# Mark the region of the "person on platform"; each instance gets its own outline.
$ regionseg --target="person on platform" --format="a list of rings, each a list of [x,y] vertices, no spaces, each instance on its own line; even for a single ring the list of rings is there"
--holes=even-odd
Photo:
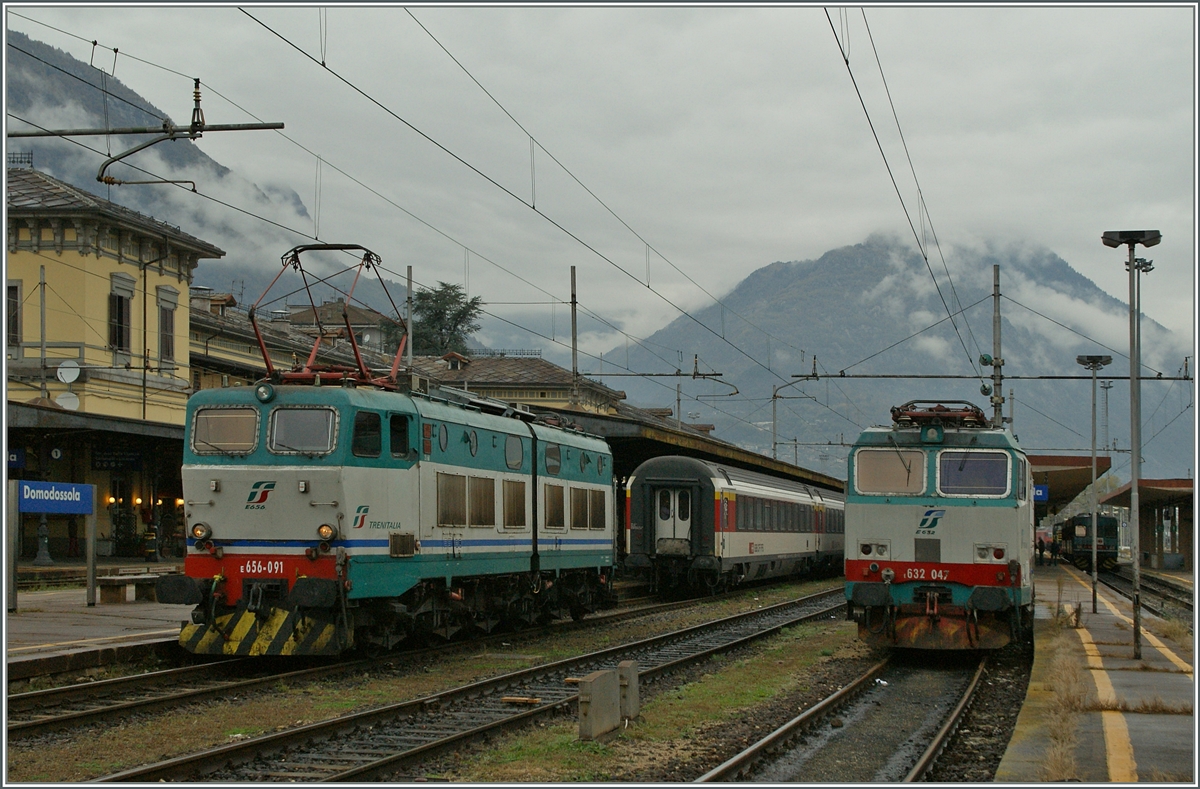
[[[1060,551],[1060,545],[1058,539],[1054,538],[1051,543],[1050,547],[1051,561],[1051,566],[1058,566],[1058,559]]]
[[[1043,538],[1038,537],[1036,544],[1036,563],[1038,566],[1042,566],[1044,561],[1045,545]]]

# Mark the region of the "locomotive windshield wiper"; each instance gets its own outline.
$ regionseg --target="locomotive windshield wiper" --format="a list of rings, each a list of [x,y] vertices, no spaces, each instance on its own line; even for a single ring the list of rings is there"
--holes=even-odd
[[[202,444],[215,450],[222,455],[233,457],[243,456],[249,453],[230,450],[212,443],[203,439],[197,437],[193,437],[194,442],[197,443]]]
[[[301,450],[297,448],[289,446],[277,440],[272,440],[272,447],[294,452],[310,459],[315,459],[320,453],[312,451]]]
[[[903,454],[893,436],[888,435],[888,439],[893,445],[902,465],[906,471],[906,480],[905,484],[906,488],[910,482],[911,476],[911,462],[906,462]]]
[[[968,448],[964,454],[959,466],[958,471],[961,472],[964,468],[967,461],[969,457],[970,453],[969,447],[975,444],[977,440],[978,436],[973,436],[968,444]]]

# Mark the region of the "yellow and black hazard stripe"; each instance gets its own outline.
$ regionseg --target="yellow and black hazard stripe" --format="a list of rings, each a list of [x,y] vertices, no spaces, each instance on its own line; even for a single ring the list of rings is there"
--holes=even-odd
[[[288,655],[337,655],[351,646],[348,638],[339,637],[337,623],[333,617],[313,616],[311,611],[302,614],[298,611],[274,607],[261,615],[239,607],[230,613],[218,615],[213,622],[204,624],[186,624],[181,631],[179,641],[182,647],[195,654],[239,656]]]

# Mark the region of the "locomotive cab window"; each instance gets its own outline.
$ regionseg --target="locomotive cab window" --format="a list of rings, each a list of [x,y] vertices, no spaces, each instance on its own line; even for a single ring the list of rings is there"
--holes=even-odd
[[[316,455],[329,453],[333,449],[336,425],[336,412],[331,408],[279,408],[272,413],[270,437],[268,447],[272,453],[288,454],[292,453]]]
[[[259,419],[259,414],[256,408],[203,408],[196,411],[193,419],[192,440],[192,450],[197,454],[246,454],[254,450],[257,443]]]
[[[1009,456],[1005,452],[974,450],[946,450],[939,455],[938,492],[949,496],[979,496],[1002,497],[1008,495],[1010,490]]]
[[[407,456],[409,451],[408,425],[409,421],[407,417],[399,414],[392,414],[389,418],[390,450],[392,457],[401,458]]]
[[[547,474],[558,475],[561,469],[561,447],[557,444],[547,444],[545,450],[545,468]]]
[[[918,450],[903,450],[897,447],[883,449],[860,449],[855,454],[855,487],[857,492],[865,494],[921,494],[925,489],[925,452]]]
[[[359,457],[380,457],[382,449],[382,435],[381,418],[378,413],[366,411],[360,411],[355,414],[354,431],[352,441],[352,453]]]
[[[523,462],[523,443],[519,437],[510,435],[506,437],[505,452],[505,458],[506,464],[509,469],[517,470],[521,469]]]

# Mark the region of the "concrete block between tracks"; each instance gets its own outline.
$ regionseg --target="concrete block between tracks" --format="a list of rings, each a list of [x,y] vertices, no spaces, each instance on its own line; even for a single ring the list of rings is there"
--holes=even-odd
[[[618,667],[620,690],[620,717],[624,720],[636,719],[640,713],[640,697],[638,681],[638,666],[636,661],[630,660],[619,662]]]
[[[581,679],[578,684],[579,701],[578,705],[579,727],[579,739],[584,740],[595,740],[618,728],[621,722],[620,684],[618,671],[609,669],[594,672]]]

